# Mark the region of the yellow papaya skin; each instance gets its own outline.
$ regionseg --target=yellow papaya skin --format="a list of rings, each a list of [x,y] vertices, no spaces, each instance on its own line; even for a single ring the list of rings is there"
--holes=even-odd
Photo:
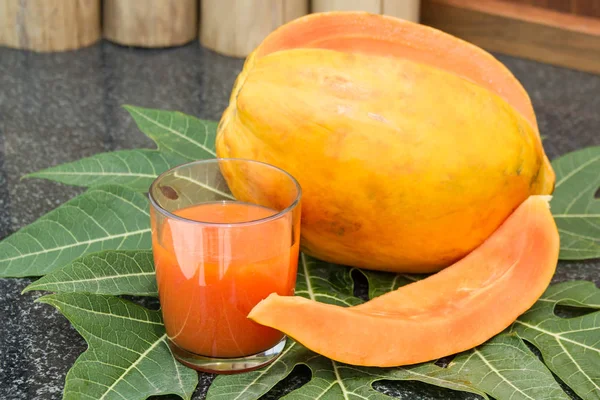
[[[297,178],[303,189],[301,244],[306,253],[326,261],[376,270],[423,273],[438,271],[463,257],[479,245],[530,195],[552,193],[555,176],[544,153],[536,127],[499,95],[451,72],[406,59],[314,48],[296,48],[277,51],[258,57],[255,52],[248,59],[234,87],[229,105],[220,122],[216,144],[217,156],[253,159],[269,163],[284,169]],[[244,171],[227,171],[232,192],[244,193]]]

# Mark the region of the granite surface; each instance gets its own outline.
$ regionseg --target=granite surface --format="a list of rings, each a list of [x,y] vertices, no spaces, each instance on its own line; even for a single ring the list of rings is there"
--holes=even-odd
[[[153,146],[151,141],[139,132],[120,105],[127,104],[177,110],[208,119],[218,119],[226,104],[233,81],[242,66],[242,60],[223,57],[192,44],[180,48],[161,50],[128,49],[104,42],[79,51],[45,55],[0,48],[0,238],[9,235],[78,193],[79,189],[39,180],[20,180],[23,174],[108,150]],[[60,399],[66,371],[86,347],[84,341],[63,317],[50,306],[33,303],[38,293],[19,294],[31,279],[0,279],[0,399]],[[547,152],[550,158],[590,145],[600,145],[600,77],[584,73],[504,56],[498,56],[521,81],[532,97]],[[413,399],[476,399],[476,396],[441,389],[414,382],[378,383],[377,388],[388,394]],[[600,260],[584,262],[561,262],[554,281],[588,279],[600,286]],[[267,398],[275,398],[306,381],[308,370],[299,369]],[[203,373],[194,399],[203,398],[212,377]]]

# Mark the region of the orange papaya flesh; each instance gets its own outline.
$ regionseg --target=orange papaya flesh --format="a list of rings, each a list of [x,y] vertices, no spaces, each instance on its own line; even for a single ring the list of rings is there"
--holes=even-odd
[[[280,330],[310,349],[334,360],[355,365],[384,367],[406,365],[433,360],[475,347],[507,328],[517,317],[533,305],[547,287],[555,270],[558,258],[559,240],[557,229],[549,209],[547,196],[531,196],[517,208],[503,224],[480,246],[465,258],[435,275],[403,287],[358,306],[346,308],[325,304],[299,297],[271,295],[253,308],[248,317],[256,322]]]

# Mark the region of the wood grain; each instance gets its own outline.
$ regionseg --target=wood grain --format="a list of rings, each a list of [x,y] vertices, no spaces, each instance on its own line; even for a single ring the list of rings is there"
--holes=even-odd
[[[0,45],[16,48],[44,52],[72,50],[93,44],[101,38],[100,19],[100,0],[0,0]]]
[[[600,0],[577,0],[572,3],[571,8],[571,12],[578,15],[600,18]]]
[[[265,37],[278,26],[308,13],[308,0],[201,0],[201,9],[200,39],[203,46],[225,55],[237,57],[245,57],[260,44]]]
[[[420,0],[312,0],[312,12],[341,11],[359,10],[379,14],[383,14],[409,20],[414,22],[418,22],[419,18]]]
[[[182,45],[195,39],[198,31],[198,4],[196,0],[104,0],[103,23],[103,31],[104,37],[112,41],[123,45],[155,48]]]
[[[590,17],[600,17],[600,0],[504,0],[504,1],[521,4],[526,4],[556,11]]]
[[[392,0],[382,0],[382,4],[381,13],[387,15],[393,16],[414,22],[419,22],[420,14],[420,0],[406,0],[402,1]]]
[[[357,10],[380,14],[382,9],[382,0],[312,0],[312,12],[342,11],[348,11]]]
[[[485,49],[590,72],[600,73],[600,20],[592,18],[566,14],[523,4],[517,4],[494,0],[482,0],[475,2],[460,0],[423,0],[421,19],[423,23],[440,29],[471,42]]]

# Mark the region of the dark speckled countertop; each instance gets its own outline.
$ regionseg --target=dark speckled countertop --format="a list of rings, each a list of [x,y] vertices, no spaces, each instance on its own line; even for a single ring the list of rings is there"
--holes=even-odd
[[[218,120],[226,104],[233,81],[242,66],[242,60],[223,57],[192,44],[180,48],[161,50],[130,49],[104,42],[92,47],[73,52],[54,54],[39,54],[0,48],[0,238],[9,235],[80,192],[80,189],[39,180],[19,180],[23,174],[104,151],[152,146],[152,142],[137,130],[133,122],[119,105],[126,104],[177,110],[203,118]],[[66,372],[86,346],[84,341],[63,317],[50,306],[32,303],[37,293],[19,294],[31,279],[0,279],[0,399],[60,399]],[[533,100],[546,150],[551,159],[570,151],[590,145],[600,145],[600,76],[594,75],[504,56],[498,56],[525,86]],[[377,386],[386,393],[412,399],[474,399],[478,397],[411,382],[396,382]],[[600,260],[584,262],[561,262],[555,280],[588,279],[600,286]],[[306,371],[299,370],[267,398],[275,398],[306,379]],[[204,374],[193,399],[203,399],[212,377]]]

